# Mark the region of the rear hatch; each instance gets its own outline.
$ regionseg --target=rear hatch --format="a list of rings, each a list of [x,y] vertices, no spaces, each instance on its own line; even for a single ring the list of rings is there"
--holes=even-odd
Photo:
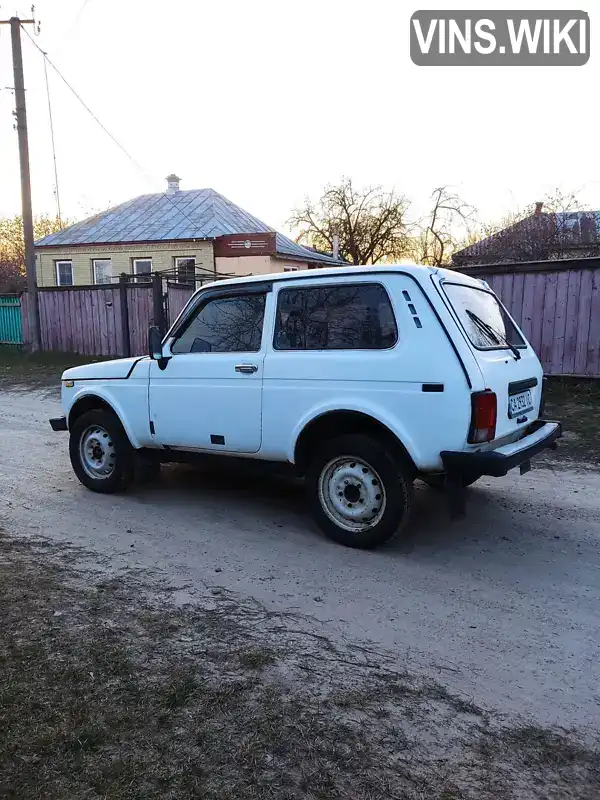
[[[542,390],[542,368],[535,353],[496,296],[485,284],[477,282],[462,283],[458,281],[444,280],[442,287],[464,331],[482,374],[486,389],[493,391],[497,397],[497,417],[495,441],[502,439],[512,440],[518,438],[520,431],[538,417]]]

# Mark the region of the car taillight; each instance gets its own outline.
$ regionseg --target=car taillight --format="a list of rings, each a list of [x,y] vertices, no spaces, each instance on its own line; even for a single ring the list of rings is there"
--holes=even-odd
[[[472,401],[472,405],[471,424],[468,439],[468,443],[480,443],[491,441],[495,438],[497,415],[497,397],[495,393],[488,389],[482,392],[473,393],[471,397]]]

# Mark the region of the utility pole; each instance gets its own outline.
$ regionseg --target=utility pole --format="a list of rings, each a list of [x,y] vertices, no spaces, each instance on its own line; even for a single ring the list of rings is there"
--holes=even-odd
[[[35,351],[40,349],[40,339],[36,272],[31,193],[28,138],[25,93],[20,30],[22,24],[35,24],[35,20],[12,17],[8,20],[0,20],[0,24],[9,24],[11,29],[16,117],[20,161],[23,229],[24,236],[25,258],[29,302],[28,306],[29,328],[31,339],[31,347]]]

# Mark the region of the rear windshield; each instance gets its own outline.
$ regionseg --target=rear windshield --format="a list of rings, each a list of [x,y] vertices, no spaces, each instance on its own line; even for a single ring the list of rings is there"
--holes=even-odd
[[[444,282],[443,287],[469,338],[474,346],[481,349],[498,349],[507,347],[506,341],[517,347],[526,347],[525,341],[495,296],[491,292],[462,284]]]

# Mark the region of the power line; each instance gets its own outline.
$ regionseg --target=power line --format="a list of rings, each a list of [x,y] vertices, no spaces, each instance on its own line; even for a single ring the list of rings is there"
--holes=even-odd
[[[127,150],[106,127],[98,118],[78,93],[71,85],[49,58],[46,52],[41,49],[24,27],[23,30],[32,43],[64,83],[83,106],[94,120],[139,171],[145,178],[153,182],[153,180]],[[197,226],[197,222],[193,220],[181,209],[177,205],[166,192],[161,192],[176,210],[180,214],[193,226]]]
[[[32,43],[39,51],[47,62],[54,70],[60,78],[79,101],[95,121],[117,146],[138,169],[144,174],[144,170],[135,160],[126,149],[103,124],[53,63],[50,59],[45,51],[43,51],[27,31],[23,28],[24,31]]]
[[[45,54],[44,55],[43,60],[46,86],[50,126],[52,150],[53,154],[54,171],[55,177],[55,185],[57,209],[57,213],[59,224],[62,229],[61,210],[60,205],[59,188],[56,153],[55,145],[54,130],[52,112],[48,77]]]

